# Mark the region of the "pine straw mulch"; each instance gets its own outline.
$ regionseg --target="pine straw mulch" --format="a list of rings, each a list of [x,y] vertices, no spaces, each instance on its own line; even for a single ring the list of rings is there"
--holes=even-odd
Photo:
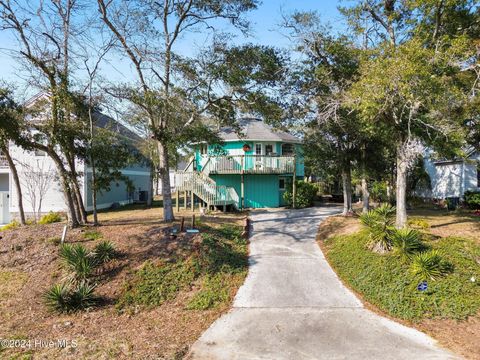
[[[0,232],[0,339],[40,340],[45,341],[64,339],[77,342],[77,346],[12,350],[0,348],[0,358],[7,358],[22,354],[27,358],[42,359],[60,358],[65,359],[175,359],[183,357],[192,343],[223,313],[228,310],[229,305],[211,310],[186,310],[185,305],[195,292],[195,285],[187,291],[183,291],[172,301],[151,309],[131,308],[121,311],[114,305],[124,289],[124,284],[146,260],[165,260],[180,253],[188,253],[199,239],[199,235],[181,235],[173,240],[169,236],[172,225],[162,224],[160,208],[142,209],[136,208],[128,210],[100,213],[102,225],[95,229],[103,235],[103,240],[110,240],[122,254],[120,258],[112,261],[99,280],[100,284],[96,291],[104,300],[101,306],[85,312],[61,315],[53,313],[46,308],[42,296],[51,285],[61,280],[63,273],[58,257],[58,246],[55,242],[61,234],[64,224],[37,225]],[[214,227],[224,223],[242,224],[246,214],[223,214],[201,218],[202,222]],[[85,240],[84,233],[94,229],[87,227],[68,231],[68,242],[81,243],[92,248],[99,240]],[[187,216],[186,225],[190,223],[190,213],[183,211],[176,216]]]

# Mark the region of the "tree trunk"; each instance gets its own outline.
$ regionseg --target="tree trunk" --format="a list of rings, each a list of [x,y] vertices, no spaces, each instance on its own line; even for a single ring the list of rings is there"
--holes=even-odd
[[[17,205],[19,209],[19,213],[20,221],[21,225],[26,225],[26,221],[25,216],[23,205],[23,196],[20,182],[16,166],[11,157],[9,152],[8,145],[1,147],[2,152],[5,156],[9,165],[10,170],[14,181],[17,194]]]
[[[400,144],[397,148],[397,157],[396,161],[397,163],[396,169],[397,169],[396,192],[396,228],[404,228],[407,222],[406,201],[407,170],[407,163],[404,158],[402,149]]]
[[[369,210],[369,200],[370,196],[368,188],[367,175],[367,157],[365,145],[363,146],[362,147],[361,159],[362,165],[362,177],[361,181],[362,193],[362,212],[366,214]]]
[[[96,188],[97,184],[96,179],[96,171],[95,164],[93,156],[90,157],[92,172],[91,186],[92,196],[93,216],[93,225],[96,226],[98,225],[98,220],[97,201],[97,192]]]
[[[150,167],[150,173],[149,180],[150,178],[149,185],[149,191],[147,201],[147,206],[152,206],[153,202],[154,192],[154,178],[155,166],[152,164]],[[158,177],[157,179],[157,185],[158,183]],[[158,192],[158,187],[157,189],[157,194]]]
[[[72,195],[72,191],[70,187],[70,179],[69,175],[64,166],[62,161],[59,157],[54,150],[43,148],[40,150],[49,150],[48,153],[54,162],[57,168],[58,172],[60,176],[66,202],[67,208],[67,213],[69,225],[71,228],[75,228],[79,226],[78,219],[76,215],[76,209],[74,201]]]
[[[69,158],[68,163],[69,163],[72,187],[75,203],[76,201],[77,214],[78,220],[84,223],[88,222],[86,209],[85,209],[82,196],[79,185],[78,180],[75,161],[74,156],[71,156],[74,158]]]
[[[363,213],[367,213],[369,210],[369,200],[370,196],[368,188],[368,183],[365,177],[363,177],[361,181],[362,187],[362,194],[363,206],[362,211]]]
[[[342,178],[343,192],[344,202],[343,211],[342,215],[347,216],[353,213],[352,202],[351,176],[351,170],[349,165],[347,165],[342,171]]]
[[[169,222],[173,221],[174,217],[172,201],[169,172],[168,157],[168,151],[166,147],[162,143],[158,141],[157,143],[159,159],[159,174],[162,184],[163,207],[164,211],[164,221]]]

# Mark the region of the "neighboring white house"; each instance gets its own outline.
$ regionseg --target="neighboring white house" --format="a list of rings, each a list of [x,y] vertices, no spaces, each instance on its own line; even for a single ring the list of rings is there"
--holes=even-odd
[[[41,213],[46,213],[50,211],[66,211],[65,199],[53,160],[42,151],[26,151],[10,142],[9,149],[10,153],[16,165],[22,188],[24,209],[26,214],[30,215],[38,211],[38,203],[40,195],[42,195]],[[115,202],[121,205],[131,203],[137,200],[147,200],[151,187],[151,174],[150,167],[146,164],[139,164],[121,170],[122,174],[127,176],[132,182],[135,189],[134,192],[128,192],[125,182],[112,183],[110,191],[100,192],[97,197],[97,205],[99,209],[111,207]],[[7,223],[18,214],[17,195],[16,188],[5,157],[0,152],[0,224]],[[78,159],[76,164],[85,208],[90,212],[93,208],[90,181],[92,170],[84,162]],[[95,113],[96,126],[107,128],[133,140],[140,139],[137,135],[113,119],[101,113]]]
[[[431,183],[431,190],[424,189],[418,192],[423,197],[427,197],[437,199],[443,199],[451,197],[462,197],[466,191],[480,191],[480,152],[472,150],[467,153],[467,159],[441,160],[436,160],[432,158],[432,152],[428,152],[424,159],[424,168],[430,177]]]

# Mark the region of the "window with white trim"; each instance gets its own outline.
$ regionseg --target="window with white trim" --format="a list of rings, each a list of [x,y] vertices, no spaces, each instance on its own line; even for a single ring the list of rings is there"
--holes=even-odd
[[[255,155],[262,155],[262,144],[258,143],[256,144],[255,145]]]
[[[286,182],[284,178],[279,178],[279,190],[285,190],[286,188]]]
[[[289,156],[293,156],[294,154],[294,145],[292,144],[291,144],[286,143],[282,144],[282,155]]]

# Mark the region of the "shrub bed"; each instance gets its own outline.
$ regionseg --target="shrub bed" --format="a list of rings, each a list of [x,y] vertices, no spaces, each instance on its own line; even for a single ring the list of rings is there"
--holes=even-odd
[[[295,204],[297,208],[304,208],[313,205],[313,202],[317,194],[318,190],[317,186],[313,184],[307,182],[301,181],[296,181],[296,204]],[[288,206],[293,206],[293,186],[291,183],[287,185],[287,189],[283,195],[285,202]]]
[[[461,238],[449,237],[438,240],[432,240],[424,239],[424,245],[434,251],[431,256],[434,262],[439,260],[440,266],[444,266],[436,254],[442,254],[441,258],[452,267],[449,273],[434,280],[428,278],[428,289],[424,292],[416,290],[420,279],[414,270],[415,266],[393,252],[385,254],[376,253],[369,250],[370,237],[367,231],[362,231],[353,235],[332,237],[323,244],[327,258],[340,277],[352,288],[363,296],[365,300],[377,306],[391,315],[402,319],[419,320],[426,318],[439,318],[464,319],[468,316],[476,314],[480,309],[480,267],[477,262],[480,257],[480,247],[470,240]]]

